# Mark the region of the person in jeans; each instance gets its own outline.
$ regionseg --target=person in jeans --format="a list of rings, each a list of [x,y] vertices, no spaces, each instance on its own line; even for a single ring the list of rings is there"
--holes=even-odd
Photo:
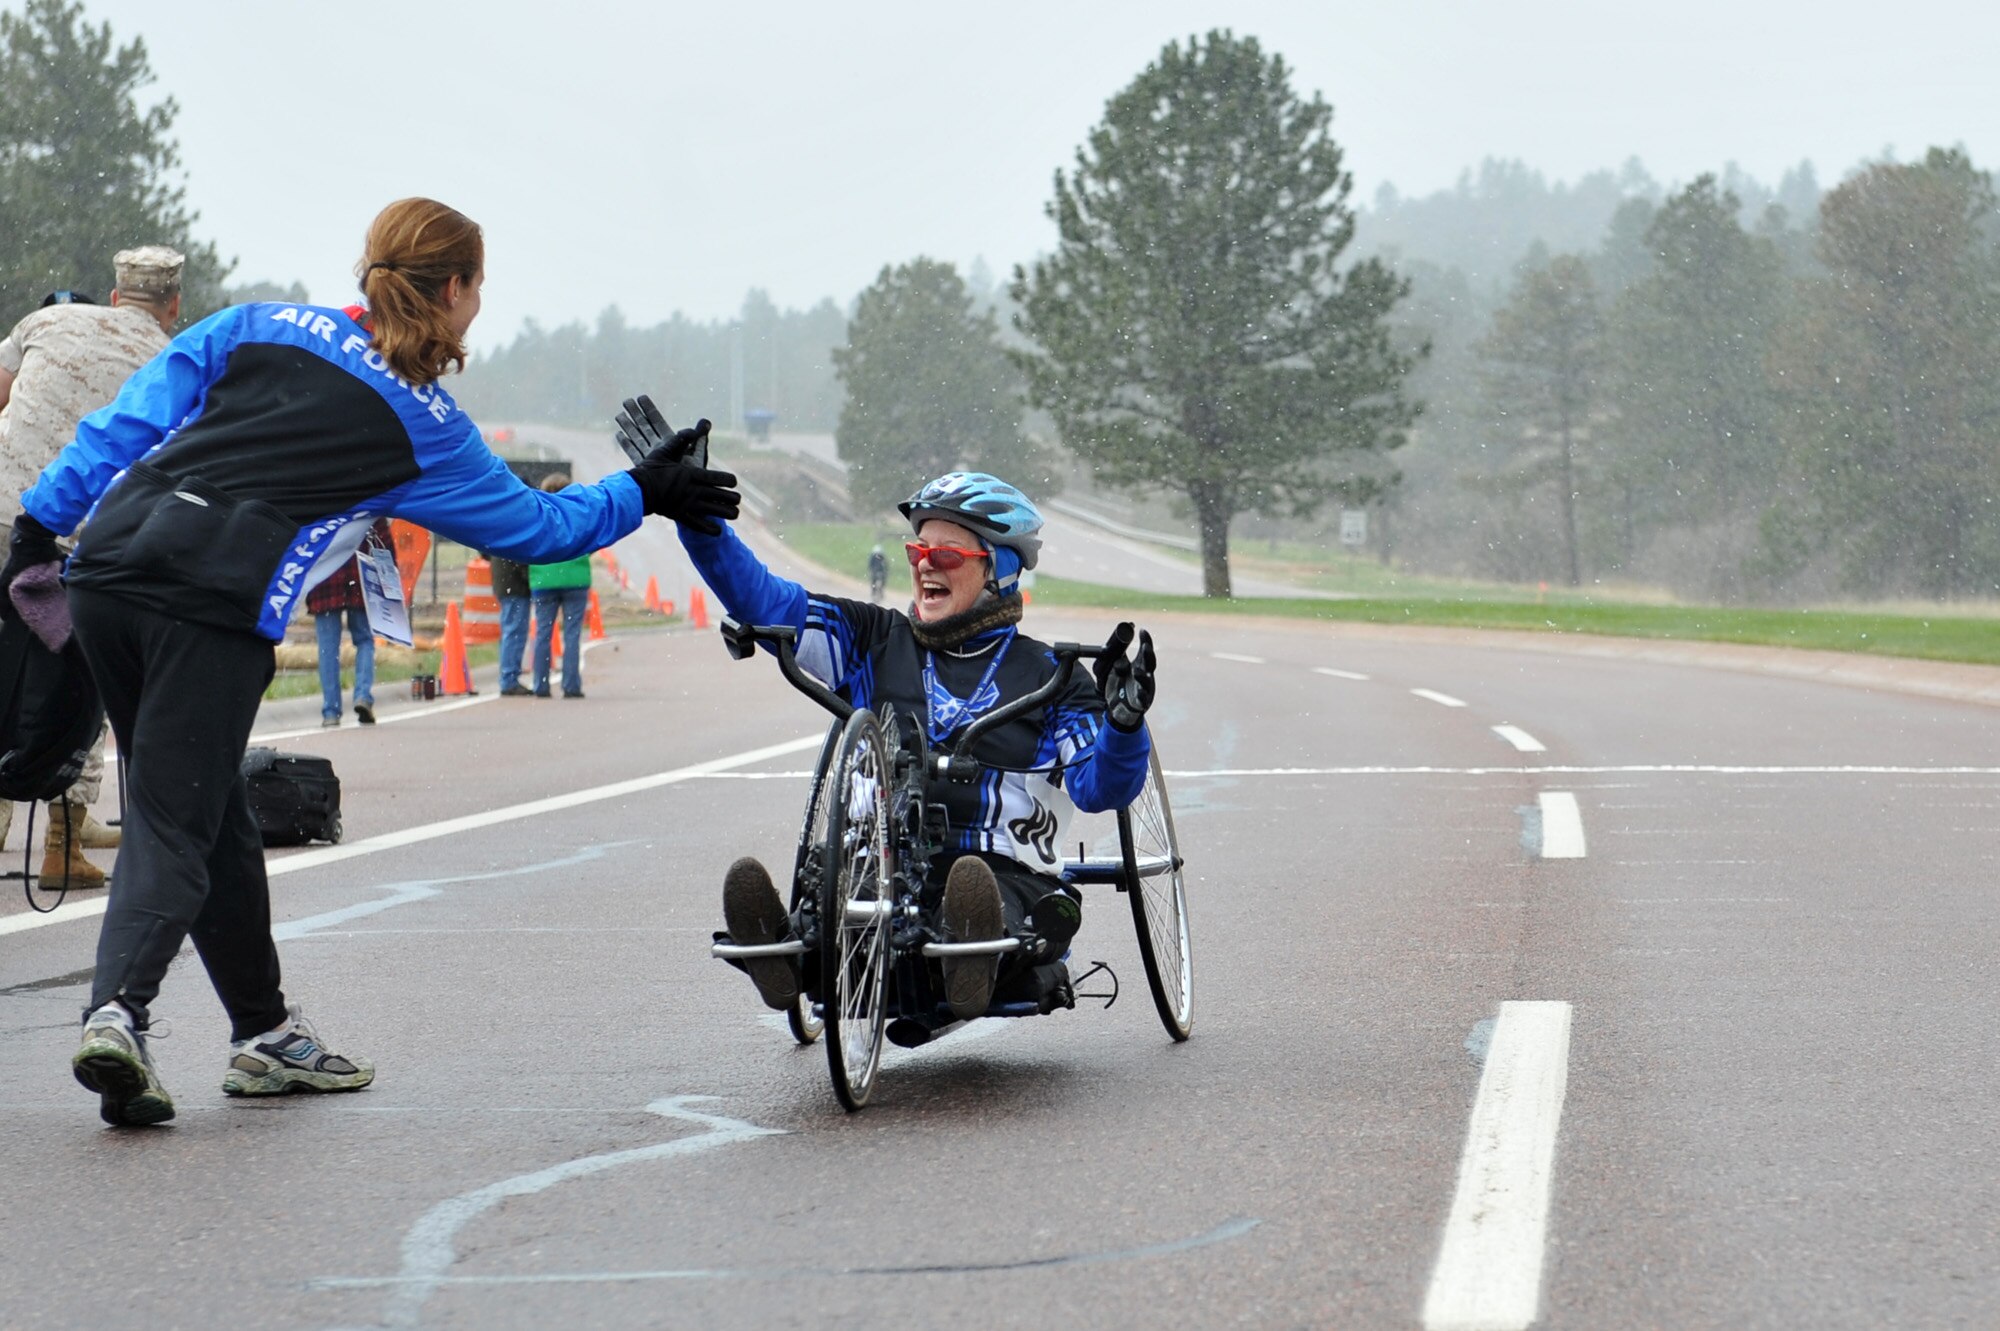
[[[529,580],[529,565],[496,556],[489,557],[492,589],[500,607],[500,635],[499,652],[500,692],[502,696],[515,697],[530,696],[533,691],[519,682],[529,631],[532,589]]]
[[[533,695],[539,698],[550,698],[552,636],[557,613],[561,614],[564,639],[562,670],[563,698],[583,699],[580,666],[584,620],[588,605],[592,575],[590,554],[557,563],[530,566],[528,571],[535,616]],[[558,493],[573,484],[567,474],[557,473],[544,478],[539,488],[548,493]]]
[[[361,725],[374,725],[373,696],[375,640],[367,614],[355,559],[350,559],[307,594],[307,607],[315,619],[319,678],[322,691],[322,728],[338,728],[343,714],[343,691],[340,651],[343,628],[351,638],[355,651],[353,696],[355,716]],[[369,537],[387,546],[393,540],[386,520],[376,520]]]

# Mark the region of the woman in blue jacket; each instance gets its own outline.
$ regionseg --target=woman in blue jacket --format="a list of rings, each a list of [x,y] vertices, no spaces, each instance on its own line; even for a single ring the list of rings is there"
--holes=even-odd
[[[375,517],[402,516],[466,545],[530,563],[564,559],[616,542],[651,512],[706,526],[737,513],[734,477],[651,458],[598,484],[542,495],[513,476],[438,381],[465,361],[464,338],[481,305],[483,237],[473,221],[433,200],[404,199],[374,219],[358,270],[367,310],[270,303],[232,307],[188,329],[130,380],[113,403],[91,416],[27,492],[0,580],[0,613],[13,613],[7,590],[21,571],[60,559],[55,539],[85,523],[64,575],[75,632],[130,770],[123,845],[99,941],[93,991],[73,1069],[110,1124],[162,1123],[175,1113],[145,1048],[150,1004],[184,939],[191,937],[233,1026],[223,1090],[238,1095],[361,1088],[373,1078],[370,1064],[326,1050],[283,998],[261,845],[238,768],[293,607],[319,579],[351,558]]]

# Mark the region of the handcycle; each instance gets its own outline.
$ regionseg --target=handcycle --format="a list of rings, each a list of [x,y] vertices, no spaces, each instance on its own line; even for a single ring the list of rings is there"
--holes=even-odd
[[[1027,929],[992,941],[957,942],[944,936],[921,901],[932,862],[946,847],[944,809],[926,798],[929,780],[975,781],[987,767],[971,755],[980,736],[1043,705],[1067,687],[1079,662],[1102,655],[1101,646],[1055,644],[1056,673],[1034,692],[981,715],[946,745],[933,751],[917,717],[856,707],[798,666],[792,628],[748,626],[725,619],[721,633],[733,658],[748,659],[761,643],[773,650],[784,678],[835,717],[819,756],[796,849],[790,898],[794,937],[769,944],[742,944],[718,934],[710,954],[733,963],[773,956],[798,956],[807,983],[787,1015],[792,1036],[804,1046],[824,1037],[833,1089],[847,1111],[862,1109],[872,1093],[892,1022],[926,1039],[953,1024],[937,965],[945,958],[1024,951],[1037,961],[1050,960],[1048,940]],[[1130,900],[1142,961],[1158,1015],[1172,1040],[1186,1041],[1193,1024],[1193,977],[1182,860],[1157,749],[1140,795],[1116,815],[1119,857],[1078,856],[1063,863],[1059,876],[1067,885],[1112,885]],[[1038,1002],[995,1000],[986,1017],[1029,1017],[1048,1010]]]

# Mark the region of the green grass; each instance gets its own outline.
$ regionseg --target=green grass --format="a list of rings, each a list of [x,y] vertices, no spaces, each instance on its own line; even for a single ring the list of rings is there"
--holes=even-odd
[[[1213,601],[1202,597],[1152,594],[1044,576],[1037,583],[1034,596],[1045,605],[1103,608],[1135,613],[1151,610],[1282,617],[1335,622],[1441,626],[1754,644],[2000,665],[2000,620],[1968,615],[1886,613],[1817,608],[1785,610],[1648,604],[1551,596],[1549,601],[1359,597],[1345,600],[1265,598]]]
[[[1621,589],[1612,593],[1552,589],[1545,594],[1515,585],[1417,576],[1303,543],[1281,544],[1275,558],[1265,543],[1250,542],[1231,560],[1234,571],[1274,575],[1292,572],[1303,585],[1351,594],[1350,599],[1252,598],[1216,602],[1203,597],[1149,593],[1042,575],[1032,592],[1039,604],[1115,610],[1130,614],[1167,611],[1393,625],[1420,625],[1752,644],[1984,664],[2000,664],[2000,620],[1990,607],[1919,608],[1908,610],[1835,607],[1781,609],[1679,605],[1643,588]],[[861,577],[878,529],[866,524],[797,524],[785,529],[784,540],[804,559]],[[883,531],[884,545],[893,549],[900,537]]]
[[[865,582],[869,552],[879,539],[890,562],[890,579],[894,581],[903,562],[902,542],[905,538],[903,532],[861,523],[796,523],[787,525],[781,533],[782,540],[801,557],[821,566]]]

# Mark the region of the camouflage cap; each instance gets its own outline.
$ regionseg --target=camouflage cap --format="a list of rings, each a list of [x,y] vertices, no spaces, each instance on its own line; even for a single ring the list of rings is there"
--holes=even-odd
[[[118,252],[114,257],[115,287],[127,295],[171,296],[180,289],[184,257],[180,252],[163,245],[147,245]]]

